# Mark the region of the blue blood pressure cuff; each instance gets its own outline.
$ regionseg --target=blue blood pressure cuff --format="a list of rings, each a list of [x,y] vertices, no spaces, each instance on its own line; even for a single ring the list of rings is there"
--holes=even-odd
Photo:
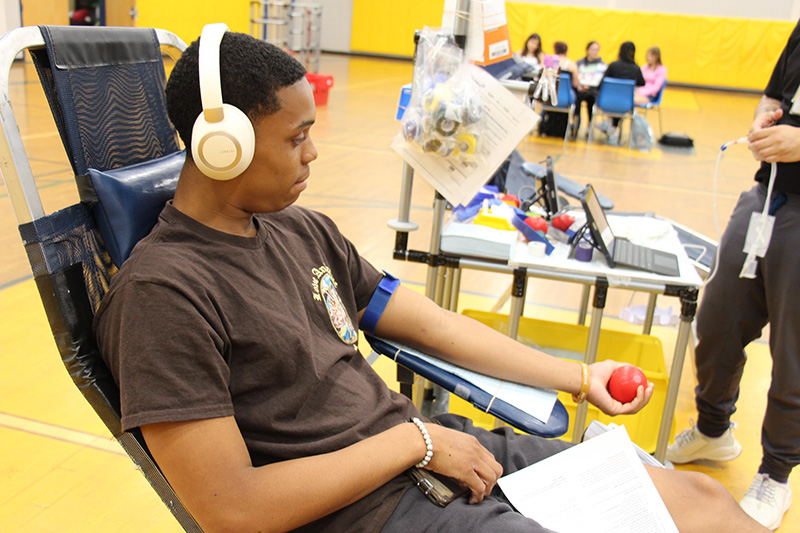
[[[360,329],[368,333],[374,333],[378,322],[390,298],[396,289],[401,284],[399,280],[390,274],[384,271],[384,276],[375,291],[362,316],[360,323]]]

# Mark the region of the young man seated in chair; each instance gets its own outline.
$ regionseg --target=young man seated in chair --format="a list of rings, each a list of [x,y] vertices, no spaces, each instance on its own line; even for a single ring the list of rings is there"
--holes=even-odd
[[[311,163],[318,154],[309,134],[316,117],[313,95],[300,63],[274,46],[243,34],[225,33],[223,38],[205,30],[202,39],[220,50],[222,98],[245,113],[254,130],[254,153],[248,165],[246,154],[226,161],[225,146],[247,145],[248,133],[239,126],[215,126],[220,112],[202,100],[198,72],[202,71],[203,100],[214,88],[195,41],[172,70],[167,87],[168,114],[187,147],[197,145],[182,169],[173,201],[165,207],[155,228],[136,248],[117,274],[96,317],[96,332],[102,352],[120,387],[124,428],[140,427],[151,453],[188,509],[206,531],[497,531],[545,531],[537,523],[515,512],[496,485],[499,477],[569,447],[568,443],[500,430],[492,433],[473,427],[468,420],[450,415],[425,420],[407,398],[390,391],[357,350],[357,325],[385,276],[364,260],[326,216],[292,205],[307,187]],[[446,311],[403,285],[396,287],[378,320],[375,334],[402,342],[480,372],[531,385],[582,394],[606,414],[634,413],[648,403],[653,387],[640,387],[634,400],[622,405],[611,398],[605,386],[617,363],[606,361],[588,367],[537,352],[461,315]],[[701,474],[649,468],[650,473],[680,531],[760,531],[720,484]],[[428,500],[403,473],[414,465],[454,478],[469,487],[469,495],[441,508]],[[224,107],[225,121],[236,111]],[[217,168],[236,165],[243,158],[242,169]]]

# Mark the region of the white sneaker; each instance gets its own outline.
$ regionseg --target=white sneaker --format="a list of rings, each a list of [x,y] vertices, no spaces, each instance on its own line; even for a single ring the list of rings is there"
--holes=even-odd
[[[779,483],[769,478],[769,474],[756,474],[747,492],[739,504],[745,512],[765,527],[774,530],[780,526],[783,517],[791,505],[791,490],[788,483]]]
[[[720,437],[714,438],[703,435],[693,423],[691,428],[683,431],[676,438],[673,444],[667,446],[666,459],[676,464],[683,464],[702,459],[716,461],[729,461],[739,456],[742,450],[741,446],[734,437],[730,427]]]

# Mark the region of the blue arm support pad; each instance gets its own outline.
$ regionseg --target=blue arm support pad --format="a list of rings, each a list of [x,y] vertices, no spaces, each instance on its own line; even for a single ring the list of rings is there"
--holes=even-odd
[[[400,284],[398,279],[384,271],[384,277],[380,282],[374,293],[363,314],[360,323],[361,330],[370,333],[374,333],[378,322],[389,300],[393,293]]]

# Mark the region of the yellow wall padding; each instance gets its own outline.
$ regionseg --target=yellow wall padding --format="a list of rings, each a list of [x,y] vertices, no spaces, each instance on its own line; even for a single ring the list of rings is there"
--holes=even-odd
[[[147,27],[160,28],[171,31],[180,37],[187,45],[198,38],[204,25],[209,23],[222,22],[226,23],[233,32],[250,33],[249,25],[250,15],[250,0],[231,0],[223,3],[218,0],[137,0],[137,9],[139,14],[136,23],[137,27]]]
[[[670,82],[763,91],[776,61],[794,26],[794,22],[680,15],[513,2],[506,2],[512,48],[519,51],[525,38],[534,31],[541,34],[546,53],[552,53],[552,43],[559,39],[569,45],[569,57],[576,60],[583,56],[586,42],[596,39],[601,45],[601,56],[608,62],[615,59],[621,43],[629,39],[637,45],[637,63],[643,63],[646,49],[654,45],[660,46]],[[413,32],[426,26],[440,27],[444,0],[397,0],[391,1],[353,0],[351,47],[353,51],[411,57],[414,49]],[[198,37],[204,24],[212,22],[226,22],[233,31],[249,33],[250,5],[249,0],[233,0],[222,5],[218,0],[138,0],[138,27],[161,27],[174,32],[188,44]]]
[[[774,66],[796,22],[696,16],[535,4],[520,2],[507,2],[506,7],[512,46],[518,51],[529,34],[535,32],[541,35],[545,53],[552,53],[553,42],[560,40],[569,45],[568,56],[574,60],[583,57],[586,44],[593,39],[601,44],[601,55],[606,62],[616,59],[620,44],[628,40],[634,42],[637,49],[636,60],[641,66],[645,61],[645,51],[652,46],[659,46],[670,82],[743,89],[763,90]]]
[[[426,26],[441,27],[444,0],[435,1],[429,0],[397,0],[393,1],[353,0],[353,7],[351,41],[351,51],[412,57],[414,52],[413,36],[415,31]]]

